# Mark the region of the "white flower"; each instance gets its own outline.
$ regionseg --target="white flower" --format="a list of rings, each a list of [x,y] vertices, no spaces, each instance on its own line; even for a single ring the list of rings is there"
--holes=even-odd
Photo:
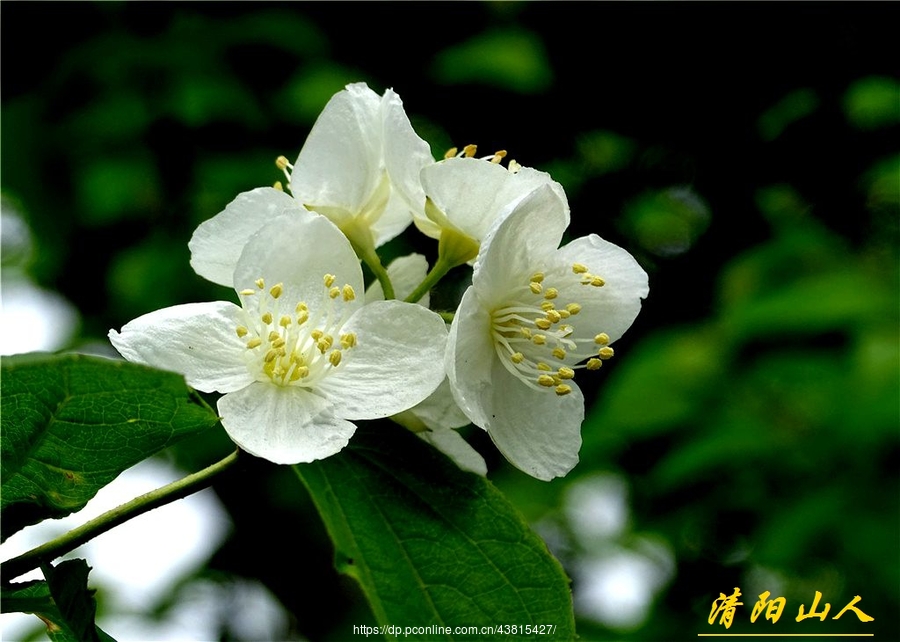
[[[596,369],[614,353],[610,346],[633,322],[648,291],[647,275],[628,252],[594,235],[584,236],[562,247],[558,247],[568,220],[566,205],[550,186],[542,186],[527,196],[486,236],[474,268],[473,283],[464,294],[450,330],[446,359],[448,376],[456,400],[472,422],[486,430],[505,457],[518,468],[544,481],[566,474],[577,462],[581,442],[580,427],[584,414],[583,396],[573,379],[578,368]]]
[[[419,176],[423,167],[434,162],[427,144],[414,132],[398,95],[389,89],[380,97],[363,83],[355,83],[333,96],[320,114],[294,164],[282,161],[292,196],[271,188],[256,189],[239,195],[224,211],[199,226],[190,241],[191,264],[199,275],[222,285],[230,286],[231,273],[226,266],[235,264],[240,252],[233,239],[234,230],[242,230],[241,240],[260,228],[280,211],[306,208],[329,218],[347,235],[364,261],[375,261],[374,249],[401,233],[412,221],[413,212],[423,208],[425,200]]]
[[[310,209],[328,217],[355,242],[363,243],[353,235],[369,233],[376,248],[401,233],[411,223],[414,212],[425,206],[419,175],[423,167],[434,162],[428,144],[415,133],[396,93],[389,89],[380,97],[363,82],[349,85],[330,100],[314,125],[289,174],[289,185],[293,196]]]
[[[120,333],[110,330],[109,339],[127,360],[182,373],[190,385],[202,391],[226,393],[217,401],[222,424],[232,439],[246,451],[277,463],[310,462],[342,450],[355,430],[353,420],[388,417],[423,401],[443,380],[442,358],[447,336],[444,321],[423,307],[391,300],[365,304],[355,296],[364,287],[360,264],[346,237],[326,218],[301,210],[274,217],[246,242],[233,273],[233,283],[242,305],[219,302],[180,305],[152,312],[126,324]]]
[[[421,173],[422,185],[428,200],[423,212],[414,214],[414,221],[419,230],[428,236],[440,240],[442,245],[451,244],[463,248],[459,256],[465,256],[465,247],[469,250],[471,258],[457,262],[472,262],[481,241],[498,220],[506,216],[518,202],[540,186],[549,185],[565,204],[566,198],[562,187],[546,173],[511,162],[509,168],[487,160],[473,157],[454,157],[426,166]],[[440,248],[445,253],[453,248]]]

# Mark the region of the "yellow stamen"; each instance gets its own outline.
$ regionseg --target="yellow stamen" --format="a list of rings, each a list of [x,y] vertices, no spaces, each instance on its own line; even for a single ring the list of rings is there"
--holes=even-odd
[[[563,396],[568,394],[572,392],[571,386],[564,384],[556,385],[555,392],[558,396]]]
[[[586,370],[598,370],[602,365],[602,361],[598,358],[592,358],[587,361],[586,366]]]
[[[333,350],[329,355],[329,361],[333,367],[338,366],[341,361],[342,355],[341,350]]]
[[[354,289],[349,284],[345,284],[342,289],[342,297],[345,302],[354,300],[356,297]]]
[[[262,340],[258,337],[254,337],[248,341],[247,346],[248,349],[252,349],[257,347],[261,345],[262,344]]]
[[[248,334],[249,330],[244,326],[237,326],[236,331],[237,337],[242,338]]]
[[[275,285],[270,289],[270,295],[275,299],[279,298],[283,291],[283,283],[279,283]]]
[[[609,336],[605,333],[598,333],[594,338],[594,342],[599,345],[604,346],[609,343]]]
[[[270,312],[266,312],[261,316],[261,320],[267,325],[272,323],[273,317],[271,313]]]
[[[547,387],[551,387],[555,385],[555,382],[552,376],[548,375],[540,375],[537,379],[537,383],[542,386]]]
[[[611,358],[614,354],[614,349],[608,346],[604,346],[598,352],[599,358],[605,360]]]

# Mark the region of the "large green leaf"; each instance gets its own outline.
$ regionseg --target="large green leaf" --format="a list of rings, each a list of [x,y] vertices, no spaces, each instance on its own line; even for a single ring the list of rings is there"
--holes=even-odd
[[[48,518],[59,518],[81,509],[99,490],[126,469],[173,443],[216,425],[216,414],[192,394],[181,376],[119,361],[81,355],[26,355],[2,360],[2,404],[0,408],[2,496],[0,500],[0,520],[3,540],[21,528]]]
[[[55,567],[49,565],[43,568],[47,580],[5,585],[0,590],[2,598],[2,612],[7,613],[17,612],[32,613],[39,617],[47,627],[47,636],[55,642],[114,642],[111,637],[95,625],[96,605],[92,591],[88,589],[87,580],[90,569],[83,559],[63,561]]]
[[[406,431],[395,426],[361,427],[346,450],[322,461],[293,467],[311,494],[335,546],[336,568],[359,581],[380,626],[391,627],[383,630],[390,640],[403,635],[406,627],[433,627],[416,631],[418,639],[473,639],[453,631],[453,627],[510,627],[478,632],[478,639],[526,639],[543,637],[523,626],[545,625],[543,639],[574,639],[575,632],[569,583],[560,565],[516,510],[487,479],[461,471],[449,460]],[[434,627],[450,627],[448,632]]]

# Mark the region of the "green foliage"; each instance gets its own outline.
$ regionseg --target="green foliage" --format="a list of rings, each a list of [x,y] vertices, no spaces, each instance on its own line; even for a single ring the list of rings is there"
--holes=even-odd
[[[556,625],[554,639],[572,639],[575,632],[570,590],[563,570],[516,510],[488,480],[464,471],[409,433],[396,427],[379,426],[359,429],[348,448],[337,455],[321,461],[293,467],[310,492],[335,546],[336,568],[360,583],[379,624],[410,626],[487,626],[510,623]],[[453,634],[433,639],[455,639]],[[529,636],[515,635],[510,638],[525,639]]]
[[[90,569],[82,558],[61,562],[56,566],[46,565],[43,569],[46,580],[4,585],[0,590],[3,613],[19,612],[36,614],[46,625],[48,638],[54,642],[114,642],[112,638],[95,625],[96,604],[91,590],[87,586],[87,580]]]
[[[548,66],[542,42],[532,32],[511,29],[490,31],[475,35],[460,44],[446,49],[437,56],[434,63],[434,75],[439,81],[450,84],[477,83],[500,87],[524,94],[536,93],[547,88],[553,80],[553,70]]]
[[[2,359],[2,499],[0,503],[3,539],[26,526],[50,518],[59,518],[81,509],[99,490],[126,469],[164,448],[217,424],[216,414],[191,393],[181,376],[123,362],[80,355],[29,355]]]

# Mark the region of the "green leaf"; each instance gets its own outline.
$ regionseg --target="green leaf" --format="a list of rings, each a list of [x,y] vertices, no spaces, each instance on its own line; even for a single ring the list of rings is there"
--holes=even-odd
[[[562,568],[518,512],[487,479],[461,471],[444,456],[396,425],[359,428],[349,447],[334,457],[293,468],[310,492],[336,548],[335,567],[359,582],[380,625],[403,627],[437,627],[519,625],[548,625],[554,628],[551,639],[574,639],[575,633],[570,587]],[[431,639],[459,639],[456,635],[432,628],[417,632]],[[479,638],[532,639],[521,632],[505,631]]]
[[[90,569],[83,559],[63,561],[55,567],[49,565],[43,568],[47,580],[5,585],[0,590],[2,598],[2,613],[16,612],[33,613],[46,624],[48,637],[55,642],[111,642],[112,638],[95,625],[96,605],[92,591],[88,589],[87,580]]]
[[[216,414],[193,395],[180,375],[153,370],[144,366],[83,355],[24,355],[2,359],[2,404],[0,408],[2,496],[0,500],[0,521],[3,539],[26,526],[50,518],[60,518],[80,509],[105,485],[123,471],[164,448],[217,424]]]

